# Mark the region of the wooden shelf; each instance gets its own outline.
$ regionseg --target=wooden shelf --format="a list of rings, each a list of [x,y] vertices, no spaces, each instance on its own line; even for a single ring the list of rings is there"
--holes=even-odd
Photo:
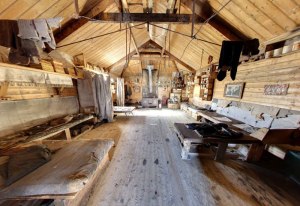
[[[80,79],[79,77],[71,75],[59,73],[50,71],[42,70],[34,68],[22,66],[14,64],[2,63],[0,63],[0,69],[3,68],[9,68],[18,69],[26,71],[38,72],[42,73],[53,74],[66,77],[71,77],[73,79]]]
[[[300,50],[296,50],[298,51],[292,51],[285,54],[281,54],[280,56],[268,58],[267,59],[263,59],[256,61],[248,62],[238,65],[241,66],[249,66],[253,64],[271,64],[269,65],[276,63],[278,61],[279,61],[284,58],[289,58],[287,57],[292,56],[298,53],[300,53]]]

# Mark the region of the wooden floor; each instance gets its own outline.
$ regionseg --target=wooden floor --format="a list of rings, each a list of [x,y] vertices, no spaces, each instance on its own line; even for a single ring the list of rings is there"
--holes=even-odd
[[[135,116],[127,117],[123,116],[117,117],[116,122],[105,124],[90,132],[85,138],[113,138],[116,142],[115,150],[111,152],[112,159],[104,175],[99,179],[86,205],[99,205],[104,206],[129,205],[146,206],[151,205],[158,206],[185,205],[227,205],[300,205],[300,188],[278,174],[238,160],[227,160],[223,163],[216,162],[208,157],[195,158],[189,161],[181,160],[179,142],[174,132],[173,122],[189,122],[193,121],[181,111],[164,110],[156,110],[134,110]]]

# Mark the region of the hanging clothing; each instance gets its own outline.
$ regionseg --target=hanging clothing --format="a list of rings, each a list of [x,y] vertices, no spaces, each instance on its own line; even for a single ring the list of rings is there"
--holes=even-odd
[[[100,120],[104,120],[105,118],[108,122],[112,122],[113,118],[113,107],[111,91],[110,84],[110,76],[106,75],[96,74],[94,78],[93,77],[93,82],[95,90],[94,93],[96,97],[96,101],[97,103],[96,107],[98,112],[98,116]]]
[[[77,81],[78,97],[81,109],[82,108],[95,107],[96,103],[96,100],[95,100],[93,91],[95,91],[92,79],[93,79],[93,74],[92,76],[90,72],[84,72],[84,79],[78,79]]]
[[[230,75],[232,80],[235,80],[236,73],[237,71],[237,67],[239,63],[239,60],[241,52],[243,48],[243,42],[241,41],[223,41],[219,60],[219,72],[217,76],[217,78],[220,82],[221,81],[226,77],[226,74],[227,70],[230,70]]]
[[[12,48],[17,50],[17,49],[21,48],[21,40],[18,36],[19,31],[17,21],[11,20],[0,20],[0,34],[1,36],[0,41],[0,45],[6,47]]]
[[[24,20],[22,19],[18,20],[19,34],[18,36],[22,39],[32,40],[36,42],[41,48],[46,48],[45,43],[54,50],[56,47],[55,39],[51,28],[58,28],[60,23],[62,20],[61,16],[60,18],[44,19]]]
[[[259,53],[259,48],[258,50],[259,44],[259,40],[256,38],[251,40],[245,41],[244,42],[242,53],[243,56],[248,56],[255,55]]]
[[[116,92],[117,100],[117,106],[124,106],[125,97],[124,90],[124,79],[122,78],[117,78],[117,88]]]
[[[227,71],[230,71],[230,75],[232,80],[235,80],[236,75],[240,57],[241,53],[243,54],[241,55],[248,56],[255,55],[259,53],[259,40],[255,38],[255,39],[250,40],[246,41],[223,41],[219,60],[219,72],[217,76],[218,81],[222,81],[226,76]]]
[[[81,107],[84,108],[90,107],[94,107],[94,111],[97,116],[98,116],[100,120],[107,120],[108,122],[112,122],[113,118],[113,107],[111,91],[110,82],[110,76],[106,75],[98,74],[90,74],[89,72],[85,72],[85,78],[83,79],[78,79],[78,88],[79,102]]]

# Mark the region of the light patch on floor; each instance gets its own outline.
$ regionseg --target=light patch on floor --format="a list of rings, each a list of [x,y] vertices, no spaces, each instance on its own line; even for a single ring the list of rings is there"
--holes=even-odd
[[[85,138],[114,138],[117,146],[111,155],[112,159],[104,175],[98,180],[87,205],[111,206],[120,205],[157,206],[182,205],[186,206],[193,205],[295,205],[300,201],[300,193],[299,187],[286,180],[283,176],[260,168],[254,165],[235,160],[227,160],[223,163],[216,162],[209,157],[200,156],[189,161],[182,160],[180,156],[181,147],[174,131],[174,122],[195,122],[182,111],[163,109],[145,109],[134,111],[134,116],[118,116],[114,123],[105,124],[90,132]]]

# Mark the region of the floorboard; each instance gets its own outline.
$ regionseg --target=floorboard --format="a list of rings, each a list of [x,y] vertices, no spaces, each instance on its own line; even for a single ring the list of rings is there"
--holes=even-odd
[[[114,138],[116,145],[115,150],[110,154],[112,159],[104,175],[98,180],[87,204],[92,206],[129,205],[147,206],[154,205],[181,205],[239,205],[297,205],[300,200],[300,188],[281,175],[254,165],[236,160],[227,160],[222,163],[217,162],[208,157],[201,157],[186,161],[182,160],[180,156],[180,145],[174,131],[174,122],[195,122],[182,111],[165,109],[161,110],[147,109],[134,111],[134,116],[118,116],[115,122],[102,125],[89,133],[83,138]]]

